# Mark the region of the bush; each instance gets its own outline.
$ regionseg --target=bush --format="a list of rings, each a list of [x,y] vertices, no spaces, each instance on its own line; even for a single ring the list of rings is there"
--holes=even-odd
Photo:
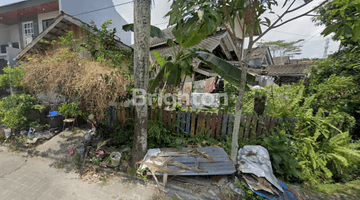
[[[78,103],[73,102],[69,103],[66,102],[62,104],[59,108],[60,113],[63,115],[70,117],[81,116],[83,114],[79,108],[79,107]]]
[[[44,108],[37,104],[37,100],[32,96],[28,94],[15,94],[6,97],[0,100],[0,120],[1,122],[6,124],[7,127],[12,128],[19,128],[28,126],[29,120],[31,116],[32,112],[30,112],[31,110],[40,111]]]

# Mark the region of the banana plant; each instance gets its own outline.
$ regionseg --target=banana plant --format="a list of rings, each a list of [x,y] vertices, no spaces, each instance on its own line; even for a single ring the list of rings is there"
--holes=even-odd
[[[193,66],[191,65],[193,60],[197,58],[206,64],[216,73],[229,82],[238,87],[240,87],[241,69],[226,61],[216,56],[211,52],[206,49],[202,48],[194,47],[185,48],[180,45],[175,44],[172,40],[168,38],[167,45],[173,47],[174,52],[174,56],[167,55],[163,56],[157,51],[152,51],[155,57],[157,62],[161,67],[156,77],[150,80],[150,86],[149,91],[150,93],[154,92],[161,82],[161,81],[165,81],[167,85],[172,85],[176,86],[180,83],[181,79],[184,75],[192,75],[194,72]],[[253,75],[247,74],[247,81],[254,81],[255,77]]]

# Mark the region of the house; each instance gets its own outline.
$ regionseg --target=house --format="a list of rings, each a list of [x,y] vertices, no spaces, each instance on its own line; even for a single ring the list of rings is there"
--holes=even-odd
[[[51,51],[59,47],[59,44],[55,44],[51,45],[51,41],[55,40],[59,40],[60,35],[65,37],[66,31],[73,31],[73,39],[81,39],[77,43],[85,42],[84,37],[86,35],[86,31],[80,26],[85,25],[89,27],[89,25],[79,19],[72,16],[62,11],[61,10],[61,14],[56,17],[51,24],[36,37],[23,49],[16,55],[15,59],[19,61],[26,60],[26,56],[32,54],[30,53],[35,53],[47,51]],[[119,39],[117,39],[117,45],[126,49],[131,50],[132,48],[124,43]],[[81,56],[88,57],[90,56],[84,53],[85,52],[80,52]],[[90,28],[89,31],[96,35]]]
[[[127,23],[115,9],[112,0],[104,0],[100,1],[92,0],[74,0],[70,1],[58,0],[28,0],[0,7],[0,61],[0,68],[7,64],[7,59],[15,55],[8,55],[6,48],[8,47],[21,50],[26,48],[30,43],[48,27],[49,27],[57,16],[63,11],[75,17],[85,23],[90,23],[93,19],[97,26],[101,26],[104,21],[112,19],[112,27],[123,27],[121,26]],[[123,43],[130,45],[131,39],[131,34],[120,30],[117,36],[122,38]]]
[[[255,74],[257,74],[258,85],[259,85],[263,87],[269,84],[266,83],[262,83],[262,80],[266,80],[264,79],[270,80],[268,79],[273,80],[274,83],[280,86],[283,85],[291,85],[308,76],[308,71],[312,65],[308,64],[289,64],[285,65],[274,65],[264,66],[260,69],[253,69],[249,68],[249,72]]]
[[[277,57],[273,57],[273,61],[274,65],[278,65],[293,64],[298,64],[296,63],[291,63],[290,56],[281,56]]]
[[[249,68],[261,69],[261,66],[275,65],[274,64],[269,47],[267,46],[260,46],[252,49],[249,62]],[[247,52],[246,48],[243,52]],[[246,54],[245,56],[242,58],[245,58]]]

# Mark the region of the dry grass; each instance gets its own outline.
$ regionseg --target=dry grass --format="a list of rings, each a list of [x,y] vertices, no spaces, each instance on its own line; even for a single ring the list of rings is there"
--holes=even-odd
[[[111,67],[105,62],[95,62],[91,59],[82,58],[78,53],[70,51],[66,48],[61,48],[53,53],[49,53],[44,55],[38,54],[31,55],[28,64],[24,68],[25,72],[24,81],[28,87],[34,90],[38,93],[50,91],[59,93],[65,95],[69,99],[73,97],[79,97],[78,99],[81,103],[82,109],[94,114],[98,117],[103,118],[104,116],[104,111],[110,104],[115,102],[118,97],[124,95],[126,90],[126,86],[128,82],[123,74],[119,69]]]

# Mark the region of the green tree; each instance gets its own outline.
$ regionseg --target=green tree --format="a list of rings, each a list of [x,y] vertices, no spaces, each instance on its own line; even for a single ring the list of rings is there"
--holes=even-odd
[[[325,36],[334,33],[333,40],[340,40],[342,45],[346,46],[351,45],[358,45],[360,40],[360,0],[334,0],[321,7],[318,11],[318,16],[312,19],[319,25],[325,25],[326,27],[321,34]]]
[[[295,45],[298,43],[304,41],[304,39],[299,39],[299,40],[287,42],[284,41],[286,40],[281,40],[265,42],[258,42],[257,44],[260,46],[269,46],[271,52],[273,57],[286,56],[286,55],[290,56],[299,55],[301,54],[301,45]]]
[[[196,45],[209,35],[214,32],[217,28],[222,26],[226,28],[234,44],[236,44],[235,53],[239,61],[244,60],[244,62],[239,62],[240,68],[242,72],[240,78],[238,101],[236,105],[235,114],[236,114],[233,132],[231,158],[235,161],[238,148],[238,135],[245,91],[248,64],[253,46],[256,42],[272,29],[276,28],[308,14],[325,4],[328,0],[323,1],[317,6],[302,14],[284,21],[282,21],[284,16],[305,6],[313,0],[306,1],[303,5],[293,8],[293,6],[296,0],[286,1],[283,7],[287,6],[282,14],[278,15],[278,18],[273,22],[269,19],[263,16],[266,10],[271,10],[271,6],[278,5],[276,0],[259,1],[255,0],[201,0],[196,1],[182,0],[173,1],[171,11],[166,15],[170,17],[169,21],[169,25],[176,25],[172,32],[176,38],[176,40],[184,43],[184,47]],[[244,54],[244,35],[249,36],[248,53]],[[254,37],[260,28],[260,24],[267,26],[266,30],[259,34],[256,38]],[[246,21],[246,24],[236,23],[243,20]],[[244,59],[242,55],[246,55]]]

